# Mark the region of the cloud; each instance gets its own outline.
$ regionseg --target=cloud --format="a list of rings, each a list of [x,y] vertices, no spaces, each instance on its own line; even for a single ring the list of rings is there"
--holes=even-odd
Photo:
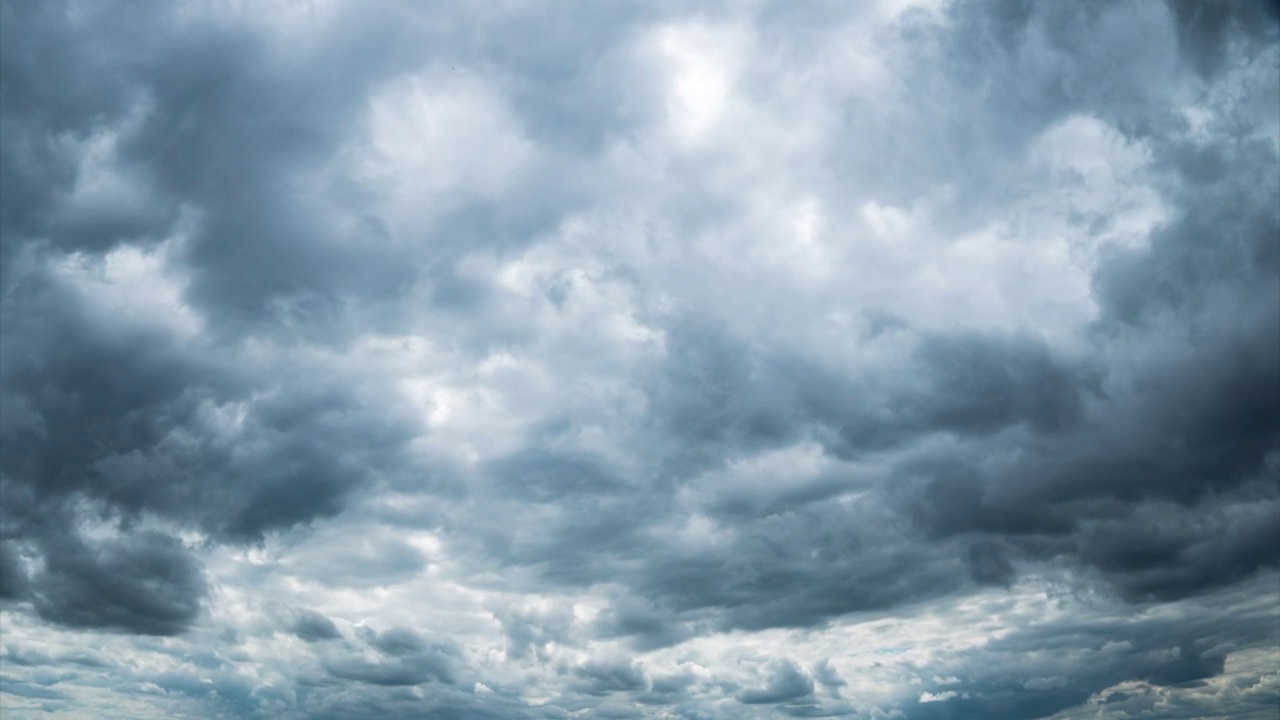
[[[647,685],[643,672],[635,663],[616,660],[612,661],[597,661],[589,662],[573,671],[582,681],[582,691],[592,695],[606,695],[612,693],[641,690],[646,689]]]
[[[0,600],[12,600],[24,596],[27,585],[27,575],[15,550],[12,542],[0,542]]]
[[[415,653],[424,649],[425,643],[414,631],[408,628],[392,628],[380,633],[367,628],[362,628],[359,634],[374,647],[386,655],[401,656]]]
[[[175,538],[154,531],[105,541],[95,546],[89,546],[75,538],[62,538],[57,545],[46,547],[43,569],[33,578],[36,610],[44,619],[73,626],[114,628],[149,635],[173,635],[185,629],[197,618],[207,587],[199,564]]]
[[[1274,584],[1280,563],[1280,209],[1280,37],[1271,6],[1256,3],[768,2],[690,8],[630,3],[551,9],[540,3],[437,8],[324,0],[261,9],[215,0],[152,7],[67,0],[0,6],[0,608],[7,708],[98,716],[377,717],[1136,717],[1264,714],[1274,692]]]
[[[783,661],[770,670],[767,682],[763,687],[744,691],[738,695],[738,700],[744,704],[773,704],[800,699],[813,694],[814,690],[813,678],[788,661]]]
[[[0,688],[1,691],[22,697],[38,699],[53,700],[64,700],[69,699],[67,695],[57,690],[50,688],[6,681]]]
[[[328,618],[321,614],[311,610],[300,609],[296,611],[296,618],[293,623],[291,629],[296,636],[307,642],[313,642],[334,639],[342,637],[334,623]]]

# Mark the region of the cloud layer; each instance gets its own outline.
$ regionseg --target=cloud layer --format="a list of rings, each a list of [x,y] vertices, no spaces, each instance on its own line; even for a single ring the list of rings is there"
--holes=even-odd
[[[421,5],[320,0],[260,6],[222,0],[144,4],[71,1],[0,4],[0,619],[0,708],[13,717],[296,717],[1001,718],[1272,717],[1276,709],[1280,542],[1280,16],[1269,2],[1028,3],[940,1]]]

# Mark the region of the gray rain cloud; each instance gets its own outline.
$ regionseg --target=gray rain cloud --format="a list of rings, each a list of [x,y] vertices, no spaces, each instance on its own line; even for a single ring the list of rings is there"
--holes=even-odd
[[[1269,0],[1045,2],[958,0],[498,3],[0,0],[0,707],[5,717],[450,718],[1274,718],[1280,617],[1280,10]]]

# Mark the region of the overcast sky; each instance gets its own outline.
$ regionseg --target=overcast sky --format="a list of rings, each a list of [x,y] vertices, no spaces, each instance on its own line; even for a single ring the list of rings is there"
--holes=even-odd
[[[1280,12],[1271,0],[602,2],[330,0],[4,0],[0,10],[0,230],[0,710],[6,718],[845,718],[894,720],[1277,717],[1280,684]]]

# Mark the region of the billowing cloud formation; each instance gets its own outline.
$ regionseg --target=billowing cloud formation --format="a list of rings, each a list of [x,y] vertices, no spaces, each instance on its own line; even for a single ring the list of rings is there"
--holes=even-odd
[[[0,656],[5,717],[629,717],[1070,718],[1269,717],[1275,713],[1280,541],[1280,14],[1266,1],[1051,3],[947,1],[424,5],[326,0],[251,6],[222,0],[143,4],[68,0],[0,4]]]
[[[142,633],[165,635],[177,632],[193,620],[198,611],[198,601],[205,589],[195,562],[173,538],[152,531],[130,535],[123,539],[104,542],[94,550],[75,545],[71,547],[45,546],[43,558],[45,567],[37,577],[40,593],[35,599],[36,609],[43,618],[70,626],[111,627]]]

